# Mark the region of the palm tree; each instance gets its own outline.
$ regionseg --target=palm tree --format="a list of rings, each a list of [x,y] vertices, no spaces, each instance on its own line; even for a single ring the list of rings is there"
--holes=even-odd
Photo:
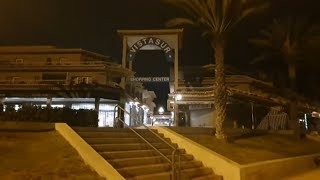
[[[234,28],[237,25],[250,15],[266,9],[269,5],[266,1],[247,0],[164,0],[168,3],[186,12],[191,17],[185,18],[174,18],[167,23],[169,27],[184,25],[190,25],[198,27],[203,31],[203,36],[207,36],[214,51],[215,65],[216,63],[215,70],[215,109],[217,113],[217,116],[215,120],[216,132],[215,136],[219,139],[224,139],[225,135],[223,129],[223,123],[226,117],[227,88],[225,83],[224,62],[224,52],[227,45],[227,38]]]
[[[305,18],[297,17],[286,17],[284,18],[275,19],[272,24],[267,27],[266,29],[261,31],[261,37],[254,39],[248,40],[251,42],[260,47],[264,48],[266,51],[263,55],[255,60],[258,61],[277,59],[283,59],[287,65],[288,71],[289,87],[293,92],[296,91],[296,76],[297,66],[299,62],[307,63],[306,60],[311,60],[316,57],[318,57],[314,55],[320,51],[315,48],[319,48],[320,36],[320,30],[319,26],[312,24],[311,21]],[[294,95],[290,97],[292,101],[289,106],[289,111],[291,120],[295,125],[295,133],[299,139],[300,133],[299,122],[297,116],[297,109]]]

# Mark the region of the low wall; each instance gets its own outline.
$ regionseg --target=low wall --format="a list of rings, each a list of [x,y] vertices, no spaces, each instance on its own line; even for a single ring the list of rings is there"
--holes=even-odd
[[[32,122],[22,122],[4,121],[0,121],[0,131],[25,131],[36,132],[47,131],[51,131],[55,130],[55,126],[54,123],[50,123]]]
[[[222,175],[224,180],[239,180],[240,178],[240,171],[239,164],[228,159],[207,148],[202,146],[187,138],[165,127],[153,127],[153,128],[158,130],[159,133],[163,133],[165,137],[170,138],[173,143],[178,143],[179,147],[184,149],[189,153],[193,155],[196,160],[202,161],[203,165],[206,167],[212,168],[215,174]]]
[[[57,131],[73,146],[82,158],[86,164],[87,164],[97,172],[100,176],[105,178],[108,180],[125,180],[106,160],[98,153],[86,142],[71,128],[66,124],[64,123],[56,123],[55,126],[56,131]]]
[[[164,127],[154,127],[152,128],[157,129],[159,133],[163,133],[165,137],[170,138],[172,142],[177,143],[180,148],[184,148],[187,152],[193,155],[195,159],[203,162],[204,166],[212,168],[215,173],[219,175],[222,175],[224,180],[264,180],[277,179],[307,170],[315,169],[316,165],[314,160],[316,157],[320,157],[320,152],[319,154],[315,154],[296,157],[273,160],[241,165],[201,145],[183,136],[168,128]]]
[[[241,171],[241,179],[246,180],[257,180],[255,179],[264,180],[277,179],[288,176],[292,174],[293,174],[316,168],[316,165],[314,160],[315,158],[320,156],[320,152],[319,154],[316,154],[296,157],[290,158],[280,159],[261,162],[244,165],[240,165]]]

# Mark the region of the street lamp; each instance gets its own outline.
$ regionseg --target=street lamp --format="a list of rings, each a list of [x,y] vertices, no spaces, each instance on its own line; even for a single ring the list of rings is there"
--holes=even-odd
[[[159,114],[163,114],[164,112],[164,108],[162,107],[161,106],[158,110]]]
[[[177,101],[182,100],[182,96],[183,95],[179,94],[175,96],[177,97],[175,98]]]

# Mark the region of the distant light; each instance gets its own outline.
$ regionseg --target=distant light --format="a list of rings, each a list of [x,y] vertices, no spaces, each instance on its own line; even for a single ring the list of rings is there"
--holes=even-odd
[[[308,123],[307,118],[307,114],[304,114],[305,126],[306,130],[308,130]]]
[[[179,94],[177,95],[176,96],[176,100],[179,100],[177,101],[182,100],[182,96],[183,95]]]
[[[160,114],[164,113],[164,108],[162,107],[161,106],[158,110],[158,111]]]

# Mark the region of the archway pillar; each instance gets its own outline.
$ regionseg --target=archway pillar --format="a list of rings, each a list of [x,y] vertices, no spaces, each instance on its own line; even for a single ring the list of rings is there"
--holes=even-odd
[[[183,29],[162,29],[158,30],[117,30],[118,33],[122,39],[122,67],[133,71],[132,62],[135,57],[136,53],[140,50],[162,50],[165,54],[166,58],[169,62],[173,63],[173,69],[171,69],[172,75],[170,72],[170,93],[178,93],[179,84],[179,51],[182,47],[182,37]],[[125,88],[126,81],[129,79],[121,78],[121,87]],[[179,107],[175,107],[176,110]],[[177,119],[174,121],[177,122]],[[177,114],[175,117],[177,118]]]
[[[128,38],[127,36],[123,36],[122,52],[122,68],[127,68],[126,65],[126,61],[127,61],[126,57],[127,51]],[[124,89],[125,89],[126,79],[125,77],[121,77],[121,81],[120,86]],[[130,70],[132,70],[131,68]]]

